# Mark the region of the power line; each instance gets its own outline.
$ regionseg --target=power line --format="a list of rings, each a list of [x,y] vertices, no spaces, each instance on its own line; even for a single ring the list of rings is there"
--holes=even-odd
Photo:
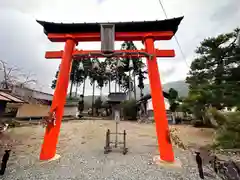
[[[190,67],[187,62],[185,54],[184,54],[181,46],[178,40],[176,35],[174,35],[174,37],[177,43],[182,56],[185,61],[186,65],[189,67]]]
[[[160,5],[165,15],[166,19],[168,18],[167,14],[163,5],[163,4],[161,0],[159,0]]]
[[[177,37],[175,33],[174,37],[176,42],[178,46],[182,56],[187,66],[190,68],[190,67],[187,62],[186,57],[179,42]],[[168,17],[165,9],[161,0],[158,0],[160,5],[162,9],[166,19],[168,19]]]

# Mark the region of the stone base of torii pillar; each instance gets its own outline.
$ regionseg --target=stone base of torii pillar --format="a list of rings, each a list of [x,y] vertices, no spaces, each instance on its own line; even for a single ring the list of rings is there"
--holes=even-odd
[[[182,168],[182,164],[180,160],[176,158],[175,158],[174,162],[168,162],[161,160],[160,155],[157,155],[153,157],[153,160],[154,164],[159,165],[159,166],[169,168],[180,169]]]

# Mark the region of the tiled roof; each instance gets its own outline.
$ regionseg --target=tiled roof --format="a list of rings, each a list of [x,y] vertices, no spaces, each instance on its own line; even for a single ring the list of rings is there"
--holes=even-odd
[[[1,95],[0,96],[0,100],[2,101],[6,101],[10,102],[11,100]]]
[[[0,100],[9,102],[18,103],[24,103],[24,101],[7,93],[3,92],[0,92]]]

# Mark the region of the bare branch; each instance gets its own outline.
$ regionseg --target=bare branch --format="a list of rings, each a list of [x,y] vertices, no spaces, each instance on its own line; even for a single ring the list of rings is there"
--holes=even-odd
[[[9,68],[8,71],[7,76],[9,76],[11,72],[18,71],[20,71],[20,69],[18,68],[11,67],[13,68]]]
[[[37,80],[27,80],[21,84],[23,84],[23,85],[27,84],[32,83],[36,84],[37,82]]]
[[[31,83],[35,83],[36,85],[37,81],[35,77],[34,79],[35,74],[33,74],[30,72],[26,73],[28,74],[21,73],[21,69],[15,66],[9,67],[8,67],[6,62],[2,60],[0,60],[1,64],[2,64],[2,68],[0,70],[3,70],[4,76],[4,80],[3,82],[4,88],[9,89],[9,85],[11,85],[19,83],[19,84],[24,86]]]
[[[21,82],[20,85],[25,86],[32,83],[34,84],[38,83],[37,82],[36,78],[34,78],[35,74],[33,74],[30,72],[27,73],[29,74],[23,74],[23,73],[19,75],[22,76],[21,80],[18,80]]]

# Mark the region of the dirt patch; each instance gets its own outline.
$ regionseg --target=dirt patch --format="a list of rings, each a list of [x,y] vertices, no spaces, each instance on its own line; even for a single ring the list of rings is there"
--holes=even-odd
[[[59,138],[58,149],[59,153],[62,153],[70,151],[70,149],[80,144],[83,150],[89,151],[89,148],[94,149],[103,149],[105,141],[105,135],[108,128],[113,132],[115,131],[115,122],[110,120],[106,121],[102,120],[87,120],[89,121],[81,120],[73,121],[63,122],[62,125]],[[0,156],[3,155],[5,149],[12,149],[12,154],[16,154],[16,156],[23,156],[34,153],[34,156],[38,157],[40,150],[45,130],[41,125],[32,125],[34,126],[29,126],[13,128],[9,129],[3,134],[0,135]],[[127,133],[127,144],[137,151],[143,151],[142,147],[149,148],[143,145],[149,144],[153,147],[157,144],[155,132],[155,127],[153,124],[149,125],[138,124],[133,122],[121,122],[119,125],[119,132],[123,132],[125,129]],[[124,137],[119,137],[119,140],[122,141]]]
[[[215,130],[210,128],[196,128],[192,126],[188,125],[172,125],[171,128],[171,133],[174,143],[176,143],[179,148],[184,149],[190,150],[192,154],[195,155],[195,151],[200,152],[203,162],[203,164],[209,164],[209,161],[212,160],[212,150],[211,146],[212,146],[214,142]]]
[[[180,138],[184,145],[188,148],[197,148],[206,147],[213,144],[214,140],[215,132],[215,130],[210,128],[196,128],[192,126],[188,125],[173,125],[172,124],[171,129],[175,129],[175,134]]]

